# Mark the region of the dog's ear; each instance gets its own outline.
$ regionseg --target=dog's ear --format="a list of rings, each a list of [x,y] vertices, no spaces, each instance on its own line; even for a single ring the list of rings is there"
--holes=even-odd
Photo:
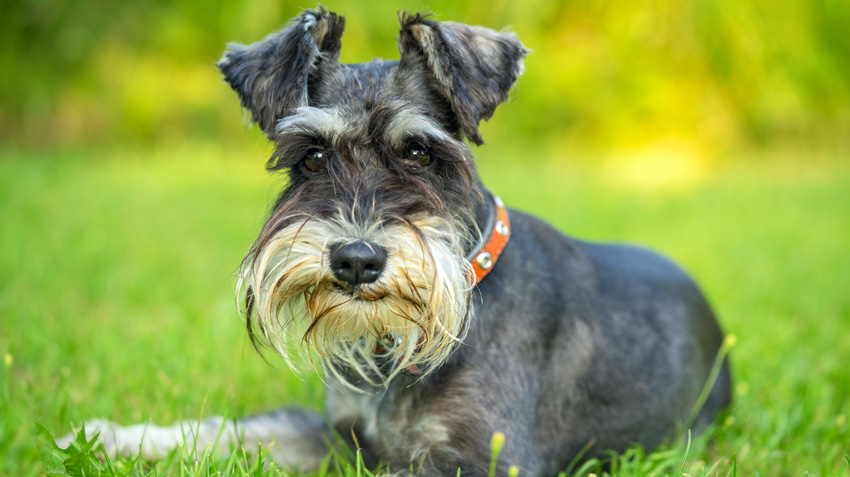
[[[421,14],[410,15],[403,13],[399,17],[401,28],[398,48],[401,56],[400,68],[424,68],[430,73],[439,93],[449,102],[463,132],[468,139],[478,145],[483,143],[478,127],[481,119],[488,120],[498,105],[506,100],[509,92],[523,70],[523,58],[529,53],[514,34],[497,32],[486,28],[449,22],[437,22]]]
[[[295,108],[308,105],[308,84],[320,80],[322,75],[338,66],[342,35],[344,30],[344,18],[319,6],[319,10],[308,10],[292,20],[287,28],[251,45],[228,44],[228,49],[217,65],[230,85],[240,97],[242,106],[250,111],[253,119],[267,135],[272,136],[277,121],[293,113]]]

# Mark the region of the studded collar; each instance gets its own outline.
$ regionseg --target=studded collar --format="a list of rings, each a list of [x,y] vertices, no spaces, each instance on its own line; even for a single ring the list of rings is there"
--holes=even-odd
[[[507,211],[503,203],[500,198],[494,195],[493,200],[495,207],[495,213],[488,227],[489,235],[476,251],[468,256],[474,277],[474,285],[479,284],[488,273],[492,270],[508,241],[510,237],[510,224]]]

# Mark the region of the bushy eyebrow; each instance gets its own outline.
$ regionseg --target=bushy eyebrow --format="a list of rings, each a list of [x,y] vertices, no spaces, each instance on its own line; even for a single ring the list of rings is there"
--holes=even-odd
[[[321,108],[306,106],[297,108],[294,114],[281,119],[277,122],[276,131],[278,135],[301,134],[308,132],[325,139],[329,141],[341,135],[348,125],[345,120],[336,108]]]
[[[387,122],[382,135],[385,142],[392,147],[398,148],[404,146],[405,142],[412,137],[428,137],[438,141],[447,141],[452,138],[432,119],[414,109],[406,109],[396,112]]]

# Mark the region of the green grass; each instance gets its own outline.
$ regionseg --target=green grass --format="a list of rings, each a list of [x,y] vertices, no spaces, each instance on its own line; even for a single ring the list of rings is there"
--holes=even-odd
[[[262,172],[263,149],[236,152],[200,146],[180,150],[44,153],[0,152],[0,385],[0,475],[38,475],[44,472],[38,450],[37,422],[57,437],[85,419],[104,416],[125,424],[150,420],[162,424],[214,414],[237,416],[293,402],[321,411],[321,382],[314,376],[295,377],[278,359],[266,364],[250,347],[233,302],[233,273],[259,228],[280,180]],[[509,205],[535,213],[574,236],[595,240],[629,241],[648,245],[675,258],[695,275],[711,299],[727,332],[738,338],[731,352],[735,383],[735,405],[707,438],[683,439],[651,454],[635,448],[612,462],[613,475],[850,475],[850,252],[850,163],[845,152],[757,153],[712,162],[690,181],[650,185],[586,157],[543,160],[524,154],[499,158],[497,148],[483,148],[479,153],[483,178]],[[230,457],[185,459],[179,453],[160,463],[122,462],[118,470],[180,475],[261,474],[256,461],[238,453]],[[327,472],[345,475],[369,475],[353,460],[351,467],[329,468]],[[590,464],[572,472],[599,471]]]

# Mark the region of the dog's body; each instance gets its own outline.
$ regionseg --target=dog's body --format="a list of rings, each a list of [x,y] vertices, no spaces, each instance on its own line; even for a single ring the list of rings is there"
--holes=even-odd
[[[486,475],[491,458],[490,440],[495,431],[503,432],[507,440],[499,461],[501,474],[512,464],[531,475],[558,473],[587,447],[584,459],[638,443],[649,449],[673,436],[678,426],[704,427],[730,401],[730,379],[725,362],[701,410],[695,408],[717,357],[723,336],[703,296],[684,272],[662,257],[635,247],[591,244],[570,239],[535,218],[502,206],[480,182],[463,136],[480,145],[479,120],[489,118],[520,75],[526,51],[513,35],[407,15],[401,19],[400,61],[347,65],[338,64],[343,19],[322,9],[303,13],[287,29],[251,46],[233,45],[218,65],[253,117],[278,147],[269,169],[287,169],[291,179],[243,266],[241,282],[251,338],[288,357],[293,343],[319,352],[329,385],[326,417],[290,408],[225,424],[219,419],[164,428],[140,426],[122,428],[100,421],[101,439],[114,452],[138,451],[154,457],[189,438],[203,448],[225,428],[224,449],[238,436],[250,448],[257,442],[267,443],[279,463],[313,469],[327,453],[326,443],[334,434],[359,445],[368,462],[385,461],[394,472],[413,468],[424,474]]]

